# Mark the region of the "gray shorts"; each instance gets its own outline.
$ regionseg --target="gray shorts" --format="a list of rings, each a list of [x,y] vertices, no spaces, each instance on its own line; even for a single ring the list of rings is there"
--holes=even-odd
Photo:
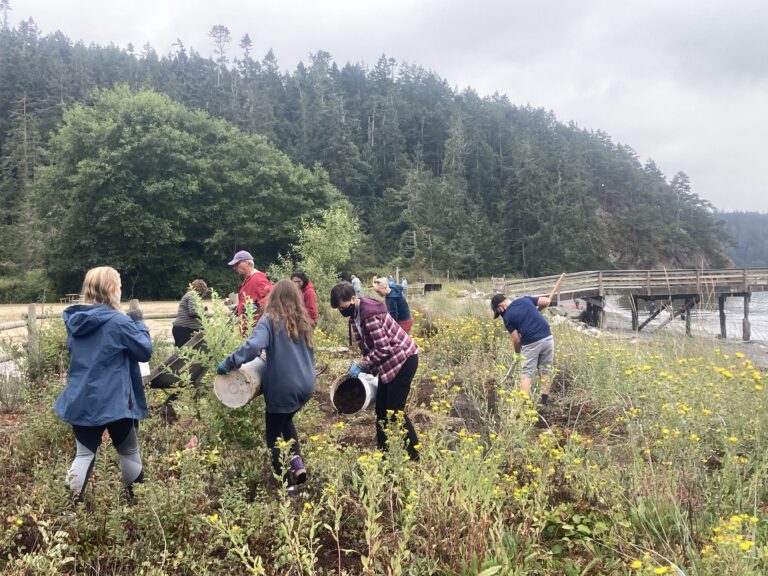
[[[544,375],[548,375],[553,372],[554,362],[554,338],[550,336],[541,340],[521,346],[521,351],[523,358],[522,375],[534,379],[538,372]]]

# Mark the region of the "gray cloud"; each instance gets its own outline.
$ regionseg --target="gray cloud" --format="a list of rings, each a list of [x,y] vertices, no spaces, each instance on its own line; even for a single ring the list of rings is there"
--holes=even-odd
[[[451,0],[264,0],[253,2],[186,0],[149,1],[85,0],[76,3],[57,0],[12,0],[12,22],[32,16],[44,33],[60,29],[69,37],[95,43],[142,46],[149,41],[160,54],[169,53],[176,38],[206,55],[212,47],[206,32],[215,24],[227,25],[232,33],[234,55],[240,38],[247,32],[254,42],[254,55],[262,55],[272,47],[283,69],[291,71],[298,61],[319,50],[329,51],[338,63],[363,61],[372,67],[381,54],[433,69],[455,87],[471,86],[481,94],[506,93],[512,102],[552,109],[563,122],[573,120],[583,127],[604,130],[616,141],[631,145],[643,159],[652,157],[669,178],[678,170],[688,172],[695,190],[723,210],[768,210],[768,177],[764,169],[763,134],[768,133],[768,44],[765,40],[768,4],[762,0],[641,0],[481,0],[474,2]]]

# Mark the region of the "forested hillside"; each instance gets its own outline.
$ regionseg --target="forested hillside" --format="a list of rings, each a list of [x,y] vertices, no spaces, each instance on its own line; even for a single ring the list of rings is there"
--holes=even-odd
[[[737,267],[768,267],[768,214],[755,212],[719,212],[715,215],[724,222],[726,230],[733,239],[733,243],[728,250],[729,256]]]
[[[330,54],[319,50],[290,72],[280,69],[276,54],[254,55],[250,38],[232,39],[224,25],[210,30],[212,58],[186,48],[181,38],[170,54],[158,54],[151,46],[123,48],[72,43],[63,32],[43,33],[30,18],[17,26],[0,29],[0,274],[10,276],[45,265],[54,274],[62,250],[86,249],[70,241],[48,241],[63,210],[84,199],[73,196],[51,202],[63,184],[86,179],[87,151],[68,141],[75,130],[87,135],[91,111],[104,106],[104,93],[94,89],[114,89],[126,99],[139,93],[178,119],[200,112],[233,126],[200,129],[209,133],[227,132],[233,142],[259,136],[248,146],[272,146],[312,172],[305,176],[318,188],[327,180],[353,205],[367,238],[353,265],[361,269],[397,264],[419,272],[465,277],[495,274],[541,274],[594,268],[725,265],[724,230],[708,202],[697,195],[683,171],[668,179],[651,160],[643,164],[631,147],[613,142],[609,135],[560,122],[552,112],[514,104],[501,94],[483,97],[470,90],[456,91],[435,72],[383,57],[373,65],[336,63]],[[232,191],[230,209],[246,211],[255,223],[248,233],[229,238],[230,222],[216,197],[217,163],[203,162],[207,143],[196,148],[195,169],[188,173],[186,160],[171,162],[152,174],[154,189],[139,202],[121,205],[124,226],[147,225],[145,218],[174,220],[161,244],[143,243],[143,256],[156,262],[147,269],[162,274],[154,248],[183,247],[201,255],[201,271],[225,260],[233,247],[248,247],[275,225],[283,231],[256,246],[262,265],[286,249],[298,218],[333,202],[330,191],[298,210],[276,211],[280,198],[269,204],[247,204]],[[88,202],[99,202],[103,209],[115,209],[122,185],[141,180],[144,167],[134,156],[129,171],[107,186],[90,177]],[[206,241],[192,247],[201,231],[175,213],[188,211],[190,205],[206,207]],[[224,147],[217,151],[239,170],[249,160]],[[64,124],[70,135],[55,135],[68,110],[75,106],[78,125]],[[88,153],[109,155],[109,147],[120,144],[103,134],[102,148]],[[111,119],[103,114],[98,122],[139,122],[125,114]],[[152,90],[171,98],[165,104],[140,91]],[[295,203],[301,187],[294,187],[281,201]],[[162,296],[172,282],[167,279],[151,289]],[[184,131],[205,120],[180,120]],[[58,286],[71,288],[71,280],[58,273]],[[240,55],[230,62],[227,57],[234,42]],[[154,201],[163,205],[153,217]],[[123,264],[142,268],[144,261]],[[280,162],[288,175],[294,169]]]

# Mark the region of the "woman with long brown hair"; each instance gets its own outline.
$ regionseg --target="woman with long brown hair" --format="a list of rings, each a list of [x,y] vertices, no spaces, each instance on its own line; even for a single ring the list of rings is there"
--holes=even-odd
[[[299,289],[288,279],[282,279],[272,288],[262,317],[245,343],[221,362],[216,373],[225,374],[256,358],[266,351],[266,370],[261,384],[265,400],[266,443],[271,452],[274,471],[282,479],[282,468],[279,449],[275,446],[279,437],[292,443],[291,448],[293,455],[290,461],[289,494],[295,494],[295,485],[306,481],[306,470],[301,456],[298,435],[292,419],[314,393],[315,375],[313,345],[313,325],[308,315]]]

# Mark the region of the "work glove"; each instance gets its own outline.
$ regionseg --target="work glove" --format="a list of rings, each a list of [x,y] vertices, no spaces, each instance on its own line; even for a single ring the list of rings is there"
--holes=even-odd
[[[138,309],[132,309],[127,312],[127,314],[134,322],[143,320],[143,314],[141,310],[137,308]]]
[[[355,363],[353,363],[350,367],[348,371],[348,375],[353,378],[357,378],[358,376],[361,372],[361,368],[359,364]]]
[[[513,362],[516,364],[522,362],[524,358],[522,354],[518,352],[515,352],[513,356]]]
[[[217,366],[216,371],[217,375],[226,375],[230,370],[224,361],[223,361]]]

